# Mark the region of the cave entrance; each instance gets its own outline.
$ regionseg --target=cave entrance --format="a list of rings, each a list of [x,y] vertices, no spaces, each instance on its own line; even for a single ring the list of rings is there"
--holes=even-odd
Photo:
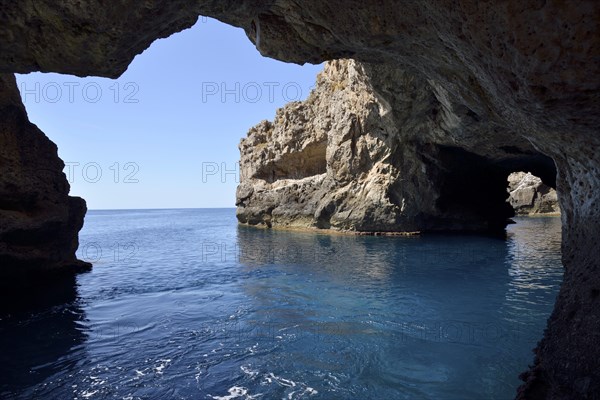
[[[524,215],[527,209],[539,214],[549,209],[541,200],[553,200],[551,209],[559,204],[556,198],[556,166],[551,158],[536,152],[525,152],[508,149],[499,157],[492,159],[460,148],[441,146],[438,151],[440,164],[438,180],[440,189],[437,205],[443,214],[464,222],[468,230],[477,231],[502,232],[513,216]],[[509,176],[513,182],[515,193],[509,192]],[[516,197],[512,201],[509,195]],[[520,205],[516,211],[514,205]]]
[[[65,164],[64,172],[69,182],[71,195],[85,198],[89,210],[134,209],[207,208],[235,207],[236,190],[241,173],[238,145],[249,129],[260,121],[273,119],[277,109],[291,102],[306,100],[323,65],[295,65],[263,57],[243,31],[214,19],[202,18],[192,28],[155,42],[134,60],[123,75],[116,80],[94,77],[81,78],[69,75],[38,73],[17,76],[18,86],[30,119],[53,141],[58,144],[58,154]],[[293,153],[263,172],[274,179],[293,178],[318,174],[325,170],[325,142],[312,147],[297,149],[305,152],[301,155]]]

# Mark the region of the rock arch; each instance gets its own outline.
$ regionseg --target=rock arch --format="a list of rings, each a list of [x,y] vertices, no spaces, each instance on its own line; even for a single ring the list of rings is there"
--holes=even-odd
[[[252,41],[257,41],[256,27],[260,26],[260,50],[263,55],[298,63],[350,57],[428,81],[434,87],[439,101],[454,112],[476,120],[487,128],[482,130],[457,129],[452,118],[445,122],[462,149],[469,143],[479,143],[485,150],[487,138],[512,136],[517,144],[528,143],[537,152],[553,159],[557,169],[556,184],[562,211],[565,278],[545,335],[537,348],[535,365],[524,377],[526,384],[520,389],[519,398],[595,398],[600,391],[598,331],[600,323],[600,263],[598,259],[600,216],[600,106],[600,31],[600,3],[590,0],[571,2],[547,1],[516,1],[496,2],[433,0],[414,2],[381,1],[369,2],[354,0],[339,2],[271,0],[143,1],[121,0],[110,5],[98,0],[56,2],[48,0],[4,2],[0,13],[0,73],[41,71],[116,77],[124,71],[135,55],[147,48],[152,41],[190,26],[203,14],[245,29]],[[13,104],[17,92],[11,77],[3,74],[1,87],[2,177],[3,216],[0,231],[0,250],[5,258],[19,250],[10,240],[11,208],[17,203],[40,229],[62,226],[69,231],[56,244],[57,251],[47,258],[56,267],[76,264],[73,253],[83,208],[67,198],[64,179],[59,176],[60,163],[51,144],[43,144],[42,133],[36,130],[34,144],[23,144],[27,154],[48,158],[44,164],[57,179],[56,186],[45,186],[27,194],[14,189],[35,177],[27,168],[8,174],[10,160],[18,159],[25,168],[33,162],[4,143],[16,137],[20,144],[25,137],[21,128],[31,129],[21,104]],[[40,213],[36,205],[55,205],[55,215]],[[393,91],[396,81],[382,82],[381,92]],[[33,251],[43,248],[38,242],[26,245]],[[6,193],[18,193],[14,199]]]

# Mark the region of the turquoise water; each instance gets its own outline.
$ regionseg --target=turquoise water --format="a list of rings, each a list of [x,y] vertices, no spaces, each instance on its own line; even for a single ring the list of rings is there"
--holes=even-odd
[[[483,399],[512,399],[519,384],[518,375],[533,361],[531,350],[541,337],[562,278],[560,259],[560,220],[555,218],[516,219],[517,223],[508,227],[506,239],[471,236],[425,235],[421,237],[401,238],[341,236],[273,231],[238,227],[233,209],[200,210],[90,211],[81,235],[80,257],[94,262],[94,271],[78,277],[73,300],[33,314],[7,316],[0,321],[1,348],[0,399]]]

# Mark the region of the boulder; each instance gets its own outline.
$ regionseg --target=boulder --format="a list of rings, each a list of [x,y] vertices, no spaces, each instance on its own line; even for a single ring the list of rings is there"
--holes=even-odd
[[[521,172],[515,172],[508,176],[509,188],[508,187],[509,196],[509,203],[514,208],[516,215],[534,215],[547,214],[556,215],[560,214],[560,209],[556,192],[553,188],[549,187],[543,183],[541,179],[529,173]]]

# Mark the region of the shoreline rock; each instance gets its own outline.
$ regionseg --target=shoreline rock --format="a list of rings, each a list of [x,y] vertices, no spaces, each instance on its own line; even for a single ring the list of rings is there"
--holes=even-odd
[[[506,178],[514,167],[526,165],[550,176],[554,175],[554,165],[524,140],[516,142],[509,132],[497,129],[483,139],[476,133],[489,128],[468,110],[461,109],[449,100],[446,92],[433,82],[421,79],[402,69],[347,60],[327,62],[317,79],[316,87],[306,101],[290,103],[277,111],[274,121],[263,121],[251,129],[239,145],[241,177],[236,196],[237,218],[241,224],[366,232],[409,232],[420,231],[491,232],[503,230],[514,211],[506,202]]]
[[[69,196],[69,185],[63,172],[64,164],[58,156],[56,146],[33,124],[29,121],[17,87],[15,76],[0,73],[0,176],[0,289],[4,294],[27,288],[31,282],[42,282],[54,274],[73,274],[91,269],[91,264],[78,260],[75,255],[78,245],[78,232],[82,228],[87,207],[83,199]]]

